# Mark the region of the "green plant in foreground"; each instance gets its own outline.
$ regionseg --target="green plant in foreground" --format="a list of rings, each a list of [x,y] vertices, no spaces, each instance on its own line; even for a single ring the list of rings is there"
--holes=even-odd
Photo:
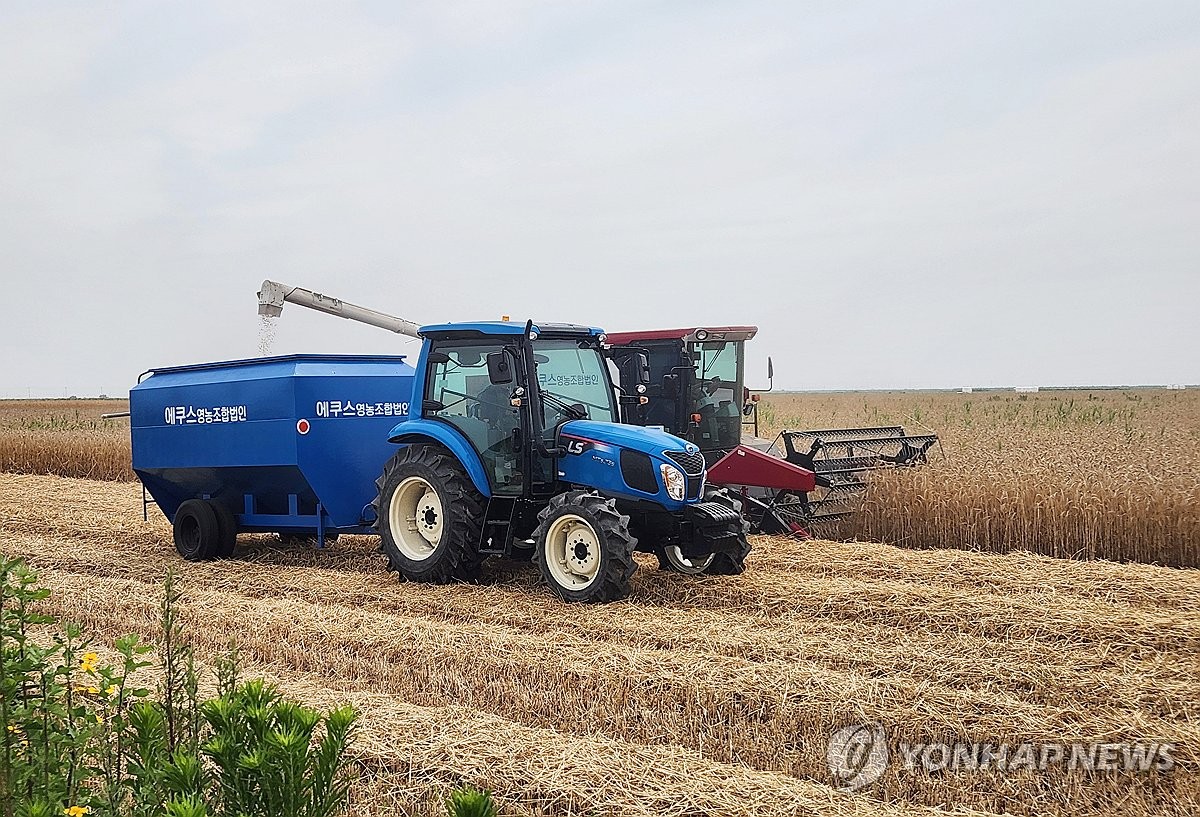
[[[0,556],[0,817],[82,817],[102,814],[117,817],[330,817],[345,809],[349,785],[345,755],[356,713],[348,706],[324,714],[284,699],[277,690],[260,680],[240,683],[236,649],[216,661],[218,698],[198,703],[199,678],[193,655],[175,611],[179,596],[175,577],[168,574],[161,611],[162,633],[158,648],[163,660],[163,681],[156,695],[131,683],[131,676],[150,665],[152,646],[133,634],[116,640],[118,666],[104,666],[78,627],[67,625],[57,635],[44,634],[57,620],[37,612],[35,604],[50,595],[23,562]]]
[[[323,719],[318,711],[284,700],[277,690],[259,679],[240,685],[235,691],[204,703],[200,708],[213,733],[201,750],[215,764],[220,787],[221,813],[229,815],[290,815],[294,817],[327,817],[340,811],[347,798],[348,784],[342,772],[343,755],[356,714],[350,706],[333,709],[324,720],[324,736],[314,744],[315,731]]]
[[[93,677],[95,653],[83,653],[88,648],[78,627],[69,627],[54,637],[48,646],[33,638],[31,630],[53,624],[54,619],[36,612],[36,604],[50,594],[36,585],[36,575],[21,562],[0,556],[0,753],[0,815],[52,812],[57,815],[89,797],[83,785],[89,774],[90,754],[85,750],[100,727],[87,705],[88,694],[100,695],[99,680]]]
[[[498,809],[490,793],[485,790],[480,790],[468,785],[451,792],[446,801],[447,813],[449,817],[497,817]]]

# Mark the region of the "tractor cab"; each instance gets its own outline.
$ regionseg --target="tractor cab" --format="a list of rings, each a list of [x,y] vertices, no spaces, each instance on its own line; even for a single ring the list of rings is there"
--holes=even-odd
[[[633,356],[645,354],[649,367],[645,403],[631,406],[624,419],[631,424],[656,427],[697,444],[711,464],[742,443],[743,425],[754,425],[755,398],[745,386],[745,343],[758,333],[755,326],[726,326],[616,333],[609,334],[610,353],[621,373],[621,386],[627,391],[635,387],[639,372]]]
[[[488,322],[473,324],[451,324],[423,327],[422,333],[430,345],[416,376],[423,385],[421,417],[453,427],[470,445],[482,464],[482,483],[493,496],[543,496],[553,493],[556,477],[548,452],[555,444],[555,432],[565,421],[582,419],[617,423],[618,409],[606,362],[600,348],[601,330],[583,326],[540,324],[529,339],[525,323]]]

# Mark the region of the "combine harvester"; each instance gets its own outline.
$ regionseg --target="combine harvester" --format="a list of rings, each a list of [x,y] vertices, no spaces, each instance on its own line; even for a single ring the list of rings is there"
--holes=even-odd
[[[767,533],[787,533],[810,538],[825,525],[845,518],[856,511],[865,496],[870,470],[925,464],[930,449],[939,442],[936,433],[908,434],[903,427],[839,428],[800,431],[782,430],[772,441],[758,437],[758,395],[773,385],[773,364],[768,357],[768,388],[756,391],[745,386],[745,343],[758,334],[756,326],[725,326],[609,333],[610,355],[619,362],[645,356],[650,366],[645,402],[627,413],[626,422],[663,429],[698,445],[709,464],[707,475],[709,482],[738,489],[745,502],[745,515],[752,530]],[[621,386],[628,387],[634,367],[621,366]]]
[[[738,495],[705,483],[706,460],[700,446],[658,429],[618,423],[622,413],[648,402],[650,364],[643,352],[625,354],[630,386],[622,390],[612,382],[602,330],[575,325],[498,321],[422,326],[306,290],[266,281],[259,294],[259,313],[274,318],[290,302],[423,340],[415,368],[401,357],[297,355],[157,369],[146,373],[130,393],[133,466],[146,491],[173,524],[175,545],[185,559],[204,560],[230,556],[240,531],[315,537],[320,545],[337,533],[377,533],[392,570],[409,580],[440,583],[475,580],[482,562],[491,555],[538,561],[543,578],[564,601],[601,602],[627,594],[635,549],[657,554],[662,565],[693,573],[740,574],[750,549]]]

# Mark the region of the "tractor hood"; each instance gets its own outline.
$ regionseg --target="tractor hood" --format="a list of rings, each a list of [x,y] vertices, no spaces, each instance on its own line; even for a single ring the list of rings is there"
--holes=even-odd
[[[705,459],[697,446],[660,430],[600,421],[576,420],[567,422],[560,428],[559,439],[562,455],[558,460],[558,476],[563,482],[590,487],[608,496],[647,501],[671,511],[679,510],[687,504],[698,502],[703,495]],[[672,475],[673,487],[668,487],[667,478]]]
[[[595,443],[606,444],[642,452],[660,458],[665,451],[697,453],[698,449],[694,444],[661,430],[636,426],[591,420],[573,420],[564,424],[561,429],[562,434],[583,439]]]

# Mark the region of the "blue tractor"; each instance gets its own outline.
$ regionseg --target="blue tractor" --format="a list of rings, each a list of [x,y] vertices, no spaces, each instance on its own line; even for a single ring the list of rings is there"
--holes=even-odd
[[[566,601],[603,602],[625,597],[635,568],[634,551],[656,554],[663,568],[689,574],[739,574],[750,550],[739,499],[726,490],[706,485],[704,455],[695,444],[657,429],[621,424],[622,410],[642,402],[650,367],[644,355],[629,358],[637,385],[625,393],[614,384],[601,329],[576,325],[502,321],[441,324],[422,326],[312,292],[267,281],[259,294],[260,315],[277,316],[287,301],[423,339],[405,415],[386,437],[397,446],[381,470],[370,511],[391,569],[407,580],[440,583],[477,580],[482,562],[491,556],[537,561],[548,585]]]

